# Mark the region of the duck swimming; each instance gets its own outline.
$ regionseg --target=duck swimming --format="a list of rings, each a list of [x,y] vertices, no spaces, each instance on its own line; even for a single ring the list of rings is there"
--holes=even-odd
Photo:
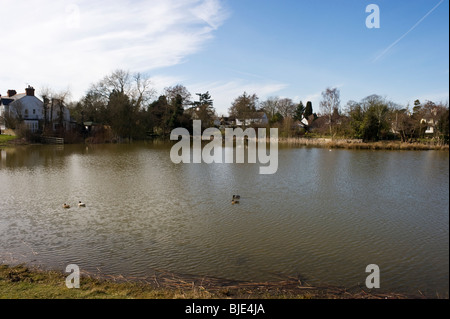
[[[63,204],[63,208],[67,209],[70,208],[70,205],[69,205],[65,203]]]
[[[233,195],[233,200],[238,199],[240,199],[240,195]]]
[[[239,204],[239,201],[233,199],[232,201],[232,205],[237,204]]]
[[[78,206],[81,207],[86,207],[86,204],[85,204],[80,201],[79,200]]]

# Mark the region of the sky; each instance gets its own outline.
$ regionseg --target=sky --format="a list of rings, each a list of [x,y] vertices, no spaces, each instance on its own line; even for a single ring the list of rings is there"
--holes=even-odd
[[[169,0],[2,0],[0,5],[2,13],[0,28],[2,48],[0,52],[0,94],[5,95],[10,88],[22,93],[27,85],[34,86],[37,96],[46,87],[56,91],[70,90],[72,101],[79,100],[92,85],[117,69],[140,72],[151,78],[153,86],[159,96],[165,87],[183,84],[196,97],[195,93],[210,92],[218,115],[226,115],[234,99],[245,92],[257,95],[261,101],[273,96],[292,98],[294,103],[312,101],[315,112],[319,112],[320,95],[327,87],[340,89],[342,108],[351,100],[358,101],[371,94],[377,94],[401,105],[412,105],[416,99],[446,103],[449,99],[449,0]],[[365,11],[369,4],[377,4],[379,20],[376,11]],[[368,28],[379,21],[379,27]]]

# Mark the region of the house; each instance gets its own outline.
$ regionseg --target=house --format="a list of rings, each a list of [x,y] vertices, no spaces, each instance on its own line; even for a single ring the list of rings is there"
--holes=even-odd
[[[303,127],[307,127],[310,123],[309,124],[310,120],[309,121],[306,117],[302,116],[302,118],[300,122],[300,125]]]
[[[426,128],[424,132],[426,134],[434,134],[435,130],[435,126],[437,125],[437,120],[435,123],[435,120],[431,117],[429,117],[425,116],[425,117],[421,119],[421,123],[426,125]]]
[[[436,128],[438,124],[437,115],[437,110],[438,109],[435,108],[431,109],[427,109],[423,117],[420,121],[421,124],[425,124],[426,128],[424,132],[426,134],[434,134],[435,132],[435,128]]]
[[[216,117],[214,117],[213,122],[213,123],[215,127],[219,127],[221,125],[221,121],[220,118]]]
[[[2,134],[6,129],[6,122],[5,115],[7,114],[5,111],[6,109],[13,100],[4,98],[0,95],[0,134]]]
[[[35,96],[35,89],[29,85],[25,90],[25,93],[19,93],[15,90],[7,90],[7,96],[4,97],[0,95],[0,129],[3,131],[11,125],[11,120],[24,123],[30,131],[34,133],[42,130],[45,122],[52,123],[52,129],[57,130],[61,125],[66,129],[68,129],[70,124],[70,113],[68,109],[64,107],[61,101],[57,99],[53,99],[49,101],[49,105],[44,105],[44,102]],[[47,121],[43,120],[47,117]]]
[[[242,118],[240,119],[236,118],[236,125],[239,126],[246,125],[244,126],[257,125],[267,125],[269,122],[268,118],[265,112],[261,111],[257,111],[259,112],[252,112],[249,116],[248,118]]]
[[[220,126],[224,127],[224,128],[228,127],[232,127],[236,125],[236,119],[234,117],[230,116],[231,117],[221,116],[220,121]]]
[[[294,122],[294,126],[298,128],[303,128],[307,129],[310,124],[310,120],[309,120],[305,117],[303,115],[301,120],[297,120]]]
[[[4,130],[8,127],[7,118],[14,118],[24,123],[32,132],[36,132],[39,127],[39,120],[43,118],[43,102],[34,95],[35,89],[29,86],[26,90],[26,93],[17,94],[16,90],[8,90],[6,98],[0,95],[0,107],[1,129]]]

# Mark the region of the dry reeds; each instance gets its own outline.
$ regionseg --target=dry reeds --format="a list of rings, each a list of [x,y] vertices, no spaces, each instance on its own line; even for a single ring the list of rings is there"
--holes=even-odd
[[[298,277],[280,277],[281,280],[261,282],[237,281],[205,276],[180,275],[168,272],[158,271],[152,276],[140,277],[101,274],[82,271],[81,276],[80,289],[72,290],[66,288],[63,283],[66,279],[66,274],[54,271],[47,271],[36,267],[30,268],[24,265],[20,265],[12,267],[0,264],[0,280],[7,289],[7,293],[2,296],[39,296],[43,298],[50,296],[61,298],[93,298],[124,297],[128,298],[199,299],[228,299],[232,298],[247,299],[290,299],[294,298],[321,299],[390,299],[427,298],[422,293],[414,295],[409,295],[393,292],[382,292],[371,290],[359,284],[349,288],[327,285],[313,286]],[[28,288],[24,292],[21,283],[26,283]],[[2,288],[0,284],[0,298],[2,295]]]
[[[133,282],[141,283],[155,288],[156,289],[168,290],[174,293],[174,298],[217,298],[313,298],[317,299],[321,298],[330,299],[392,299],[425,298],[424,296],[414,296],[397,293],[380,293],[372,291],[360,285],[348,288],[336,286],[313,286],[300,278],[287,276],[276,281],[268,281],[260,282],[229,280],[220,278],[203,276],[183,275],[176,274],[159,270],[153,276],[143,277],[125,277],[121,275],[116,276],[106,275],[94,275],[83,272],[90,277],[95,277],[99,280],[113,281],[117,283],[124,282],[128,283]]]
[[[329,148],[340,149],[363,150],[436,150],[449,151],[449,145],[445,145],[430,143],[409,143],[397,141],[362,142],[362,140],[354,139],[342,139],[320,138],[279,138],[279,144],[294,145],[299,145]]]

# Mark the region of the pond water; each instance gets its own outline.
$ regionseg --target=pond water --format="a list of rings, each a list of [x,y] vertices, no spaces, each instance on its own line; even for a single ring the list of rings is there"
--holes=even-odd
[[[151,276],[158,270],[187,274],[256,281],[275,280],[283,276],[299,276],[310,283],[350,286],[366,283],[366,265],[375,264],[380,268],[382,290],[448,296],[449,275],[449,153],[437,151],[401,151],[329,150],[324,148],[280,147],[278,171],[272,175],[259,175],[259,164],[173,164],[170,159],[170,144],[137,143],[124,145],[100,145],[30,146],[0,149],[0,263],[32,263],[51,268],[64,269],[66,265],[75,263],[83,270],[128,276]],[[240,204],[230,204],[233,193],[241,196]],[[79,200],[87,204],[85,208],[76,207]],[[62,209],[63,202],[73,206],[69,209]]]

